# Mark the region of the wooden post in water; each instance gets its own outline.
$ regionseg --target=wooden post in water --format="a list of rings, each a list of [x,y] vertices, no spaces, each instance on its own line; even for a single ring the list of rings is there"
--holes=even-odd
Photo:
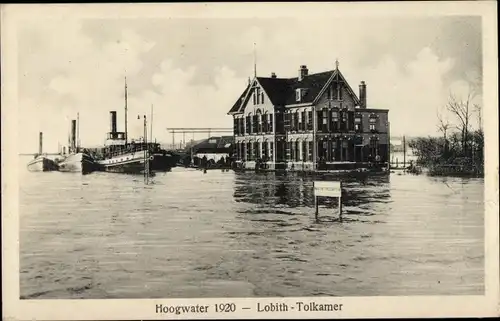
[[[315,209],[315,219],[318,220],[318,214],[319,210],[318,205],[318,196],[314,195]],[[314,186],[315,184],[313,181],[313,189],[314,191]]]
[[[403,170],[407,169],[406,168],[406,145],[405,136],[403,136]]]
[[[342,191],[342,182],[340,182],[340,196],[338,198],[339,214],[339,220],[342,221],[342,195],[341,197]]]

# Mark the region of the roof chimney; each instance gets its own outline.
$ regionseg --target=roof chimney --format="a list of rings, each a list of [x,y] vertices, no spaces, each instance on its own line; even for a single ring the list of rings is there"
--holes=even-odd
[[[274,72],[271,73],[271,78],[277,78],[276,73]]]
[[[299,71],[299,75],[298,80],[301,81],[305,78],[304,77],[308,75],[308,70],[306,65],[301,65]]]
[[[360,85],[359,86],[359,94],[360,104],[360,108],[367,108],[367,100],[366,85],[365,81],[361,81]]]

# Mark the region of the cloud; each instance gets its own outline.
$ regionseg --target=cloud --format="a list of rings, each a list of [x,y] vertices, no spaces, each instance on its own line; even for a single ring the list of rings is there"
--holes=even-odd
[[[142,124],[137,115],[148,114],[154,104],[154,134],[162,142],[172,142],[165,127],[232,127],[231,118],[225,115],[247,83],[247,77],[253,76],[253,43],[257,43],[257,69],[259,75],[265,76],[275,72],[281,77],[295,77],[299,66],[306,63],[311,73],[334,69],[338,57],[341,70],[356,92],[358,83],[364,79],[368,85],[368,101],[370,106],[389,109],[392,135],[428,135],[436,131],[436,111],[443,106],[451,90],[457,90],[459,82],[474,83],[480,99],[480,52],[480,27],[475,19],[459,18],[393,20],[342,18],[329,20],[293,19],[246,19],[232,20],[194,19],[122,20],[116,19],[79,21],[66,19],[27,23],[19,31],[19,93],[20,124],[28,151],[36,150],[38,131],[45,131],[47,150],[57,150],[57,141],[65,142],[70,120],[80,113],[82,143],[86,145],[101,144],[109,127],[109,110],[118,110],[119,128],[123,130],[124,116],[124,76],[127,75],[128,89],[129,127],[132,135],[142,135]]]
[[[443,78],[451,69],[454,63],[452,59],[439,60],[430,48],[423,48],[414,59],[405,66],[399,66],[393,57],[388,56],[372,69],[365,69],[360,72],[360,76],[367,81],[367,94],[369,107],[389,109],[389,114],[391,125],[391,133],[395,135],[431,135],[436,133],[436,111],[445,104],[449,91],[448,86],[444,84]]]
[[[38,130],[46,133],[47,141],[44,145],[50,150],[57,150],[57,141],[65,143],[70,119],[76,119],[76,114],[80,113],[81,126],[80,131],[82,143],[87,144],[102,143],[105,133],[108,129],[108,110],[120,108],[124,105],[124,78],[126,74],[131,80],[136,77],[142,68],[141,54],[151,49],[154,44],[144,40],[132,30],[123,30],[116,42],[112,42],[102,46],[96,46],[89,37],[82,33],[80,23],[60,21],[59,23],[40,24],[36,29],[30,29],[24,36],[20,45],[21,61],[19,71],[23,76],[19,83],[19,109],[23,116],[20,120],[20,127],[28,131],[22,134],[30,143],[27,148],[35,149]],[[32,116],[34,111],[39,116],[34,119]]]

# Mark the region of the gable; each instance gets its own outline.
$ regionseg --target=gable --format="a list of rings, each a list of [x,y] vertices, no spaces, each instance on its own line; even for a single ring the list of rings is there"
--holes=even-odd
[[[247,94],[247,95],[240,110],[245,114],[254,113],[258,110],[262,113],[268,112],[272,113],[274,110],[274,103],[271,99],[270,96],[260,82],[257,77],[252,83],[252,87]]]
[[[351,99],[353,104],[359,106],[361,102],[355,93],[352,88],[339,70],[335,70],[328,81],[327,81],[319,94],[315,99],[314,104],[318,103],[320,99],[325,99],[328,94],[328,90],[338,81],[341,85],[342,94],[343,96],[343,100]]]
[[[245,89],[233,106],[228,114],[246,113],[250,112],[260,104],[254,104],[254,90],[259,90],[259,94],[264,93],[264,106],[260,106],[267,110],[276,106],[287,106],[301,104],[318,104],[319,100],[324,96],[330,86],[337,81],[342,83],[345,91],[344,95],[344,99],[351,98],[353,106],[360,106],[360,101],[346,80],[338,69],[308,75],[299,81],[297,77],[291,78],[256,77]],[[300,101],[297,100],[296,94],[300,90]]]

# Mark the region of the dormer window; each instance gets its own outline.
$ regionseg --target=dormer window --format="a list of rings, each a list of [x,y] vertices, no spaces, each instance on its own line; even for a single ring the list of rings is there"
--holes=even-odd
[[[300,102],[302,97],[301,94],[302,94],[301,91],[303,91],[299,88],[297,89],[296,90],[296,101],[299,102]]]

